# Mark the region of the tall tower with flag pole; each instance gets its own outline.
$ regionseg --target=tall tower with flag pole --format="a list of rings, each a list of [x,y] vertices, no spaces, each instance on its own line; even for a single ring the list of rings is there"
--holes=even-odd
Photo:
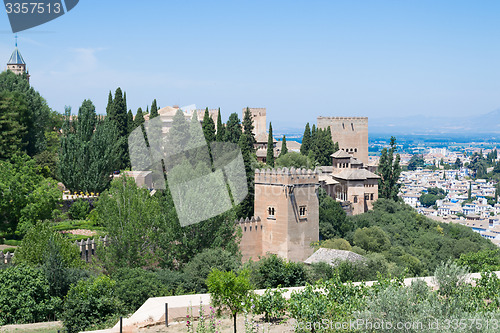
[[[30,76],[28,70],[27,72],[26,64],[18,48],[17,38],[17,34],[16,33],[15,40],[16,38],[15,44],[15,48],[7,64],[7,70],[9,70],[19,75],[26,73],[28,81],[29,81]]]

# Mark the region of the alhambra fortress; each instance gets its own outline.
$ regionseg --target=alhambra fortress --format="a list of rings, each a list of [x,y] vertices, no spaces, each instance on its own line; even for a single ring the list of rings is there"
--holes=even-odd
[[[375,174],[376,165],[369,163],[368,152],[368,117],[317,117],[317,127],[324,129],[330,127],[333,141],[338,143],[340,149],[332,154],[332,163],[312,170],[289,168],[255,170],[255,187],[254,216],[236,222],[241,227],[242,235],[240,246],[244,262],[249,259],[256,260],[261,256],[271,253],[292,261],[304,261],[314,253],[311,243],[319,240],[319,213],[318,190],[321,186],[333,199],[339,202],[348,214],[361,214],[372,208],[372,203],[378,199],[378,182],[379,176]],[[254,123],[255,147],[258,160],[265,162],[268,141],[266,108],[250,108]],[[25,74],[29,80],[26,64],[19,51],[17,45],[7,64],[7,69],[17,74]],[[169,130],[179,106],[162,108],[158,110],[164,132]],[[184,112],[186,119],[190,120],[195,114],[200,122],[203,121],[205,110],[190,110]],[[293,141],[287,141],[288,151],[300,151],[300,143]],[[273,138],[273,150],[276,157],[280,154],[279,142]],[[218,110],[211,109],[208,114],[217,123]],[[148,185],[148,179],[139,179],[135,177],[139,186]],[[246,109],[242,109],[242,118]]]

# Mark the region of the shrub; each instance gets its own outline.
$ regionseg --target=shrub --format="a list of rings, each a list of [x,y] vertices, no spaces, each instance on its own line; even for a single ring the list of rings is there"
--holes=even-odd
[[[183,270],[186,281],[186,288],[189,290],[195,291],[199,293],[203,293],[207,292],[207,287],[205,283],[206,279],[211,271],[216,268],[222,271],[236,271],[241,265],[241,261],[235,256],[221,248],[217,248],[213,249],[207,249],[193,257],[191,261],[187,263]]]
[[[255,270],[252,273],[257,288],[277,288],[278,286],[287,287],[302,286],[308,281],[307,272],[304,264],[302,263],[289,262],[281,258],[274,254],[272,254],[267,257],[262,258],[255,266]]]
[[[468,277],[468,268],[459,266],[450,260],[447,262],[442,264],[436,268],[434,275],[434,279],[439,288],[439,292],[441,295],[448,296],[452,295],[456,289],[463,285],[466,281]]]
[[[65,267],[80,267],[83,265],[78,248],[67,239],[64,238],[60,233],[54,232],[48,222],[39,221],[35,226],[30,229],[22,240],[20,248],[16,251],[15,260],[16,263],[22,263],[33,266],[38,266],[43,264],[45,259],[49,254],[51,250],[49,243],[52,242],[52,245],[60,254]]]
[[[137,310],[148,298],[152,297],[165,296],[170,295],[169,286],[165,284],[163,284],[158,273],[152,271],[148,271],[141,268],[123,268],[117,270],[112,276],[116,283],[115,288],[117,297],[121,300],[125,307],[126,312],[131,313]]]
[[[115,293],[115,281],[104,275],[85,280],[81,280],[75,285],[71,287],[65,299],[64,309],[62,315],[63,322],[69,333],[92,329],[98,329],[104,323],[117,315],[121,306],[120,302]]]
[[[60,306],[60,300],[49,295],[49,284],[43,273],[39,269],[21,265],[11,266],[4,269],[0,270],[0,325],[11,324],[21,324],[53,320]]]
[[[283,292],[286,291],[279,288],[273,290],[268,288],[264,293],[264,294],[256,298],[255,314],[264,314],[266,322],[277,319],[284,315],[286,307],[287,302],[283,296]]]
[[[321,243],[321,247],[325,248],[342,250],[351,251],[352,248],[350,244],[347,240],[340,238],[336,238],[334,239],[329,239]]]
[[[82,220],[86,219],[90,210],[90,205],[88,201],[80,199],[75,200],[69,209],[69,213],[72,219],[77,220]]]

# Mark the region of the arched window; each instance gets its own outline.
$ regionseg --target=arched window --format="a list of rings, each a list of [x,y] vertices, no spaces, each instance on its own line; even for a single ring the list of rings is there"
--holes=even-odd
[[[354,198],[353,202],[356,203],[358,202],[357,196],[354,196]]]

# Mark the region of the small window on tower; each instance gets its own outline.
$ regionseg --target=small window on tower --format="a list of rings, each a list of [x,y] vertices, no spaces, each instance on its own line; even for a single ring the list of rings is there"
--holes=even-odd
[[[358,202],[357,196],[354,196],[353,202],[356,203]]]
[[[275,218],[275,208],[273,207],[268,207],[268,218],[273,219]]]
[[[353,123],[351,123],[351,126],[353,132],[354,130]]]
[[[299,214],[301,218],[305,217],[307,212],[306,207],[307,206],[300,206],[299,209]]]

